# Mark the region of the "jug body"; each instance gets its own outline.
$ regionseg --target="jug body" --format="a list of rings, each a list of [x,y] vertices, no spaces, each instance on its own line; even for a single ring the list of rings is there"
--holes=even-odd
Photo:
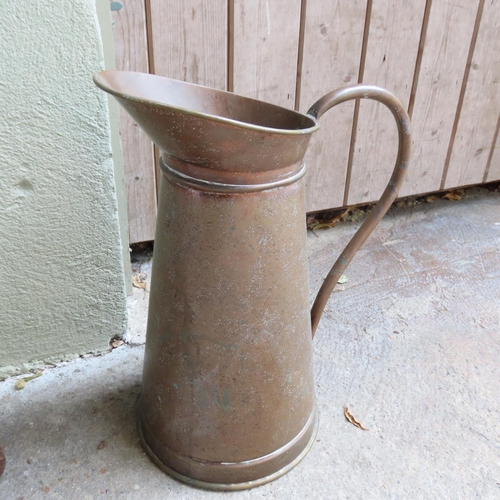
[[[397,196],[409,162],[411,150],[410,120],[404,107],[392,93],[378,87],[362,84],[337,89],[323,96],[304,114],[226,92],[148,74],[107,70],[94,76],[95,83],[115,98],[149,136],[162,153],[160,164],[162,171],[153,264],[142,390],[138,406],[139,434],[148,453],[164,471],[192,485],[223,490],[250,488],[275,479],[296,465],[313,444],[317,428],[311,344],[324,307],[341,274]],[[352,99],[373,99],[388,107],[396,120],[399,140],[398,154],[392,176],[380,200],[338,258],[325,279],[309,313],[309,301],[304,192],[304,158],[311,136],[319,127],[318,119],[329,109]]]
[[[218,182],[197,184],[195,179],[180,176],[164,154],[154,255],[144,369],[139,411],[140,432],[145,446],[158,464],[181,479],[207,488],[237,489],[264,483],[281,475],[298,462],[313,442],[317,426],[312,363],[312,339],[310,318],[304,196],[303,167],[299,165],[299,174],[286,182],[257,184],[235,191]]]

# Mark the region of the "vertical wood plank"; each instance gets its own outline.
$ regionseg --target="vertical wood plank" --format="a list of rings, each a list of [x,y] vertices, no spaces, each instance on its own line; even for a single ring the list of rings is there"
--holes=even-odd
[[[391,91],[400,99],[404,106],[408,107],[417,56],[426,0],[413,0],[409,2],[396,2],[392,0],[373,0],[365,68],[363,82],[378,85]],[[352,163],[351,180],[348,199],[349,204],[364,203],[378,199],[389,180],[397,154],[397,131],[394,119],[388,110],[381,104],[363,100],[360,105],[356,139]]]
[[[336,1],[308,0],[306,10],[302,67],[301,76],[300,111],[306,112],[313,103],[325,94],[339,87],[357,83],[365,21],[367,0]],[[352,126],[354,103],[347,103],[333,109],[321,118],[321,128],[312,138],[306,158],[308,169],[306,176],[306,189],[307,211],[313,211],[342,206],[349,151]]]
[[[300,19],[301,0],[290,0],[286,2],[278,0],[234,0],[234,58],[233,89],[235,93],[290,108],[294,108]]]
[[[431,8],[416,94],[412,119],[413,142],[414,146],[412,158],[406,181],[401,189],[400,196],[422,193],[438,190],[440,186],[456,111],[459,99],[463,76],[474,26],[479,0],[450,0],[434,1]]]
[[[219,89],[226,90],[227,82],[227,0],[171,0],[167,2],[163,0],[150,0],[151,17],[152,45],[155,74]]]
[[[500,94],[499,90],[500,80],[500,0],[486,0],[479,29],[461,112],[450,158],[448,172],[443,187],[448,188],[478,183],[482,182],[494,136],[500,109]]]
[[[143,241],[149,241],[154,239],[156,216],[156,195],[153,153],[152,143],[127,113],[121,109],[120,118],[120,130],[122,143],[129,232],[129,240],[131,244]],[[113,2],[116,6],[111,12],[112,16],[116,69],[148,73],[148,54],[144,4],[144,0],[123,0],[119,3]]]
[[[488,165],[488,170],[482,182],[489,182],[497,180],[500,180],[500,116],[499,114],[494,141],[493,148],[490,154]]]

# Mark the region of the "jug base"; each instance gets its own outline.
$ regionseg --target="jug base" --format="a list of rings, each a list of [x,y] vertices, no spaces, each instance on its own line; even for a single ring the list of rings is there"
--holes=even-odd
[[[181,457],[169,450],[167,454],[173,459],[168,461],[173,465],[187,467],[190,475],[184,474],[166,464],[151,448],[141,424],[140,417],[138,421],[138,430],[142,445],[154,463],[165,472],[174,478],[191,486],[210,490],[223,491],[233,491],[253,488],[270,482],[284,475],[298,464],[307,454],[315,441],[318,429],[318,413],[316,405],[310,417],[300,433],[288,443],[279,449],[265,456],[248,461],[238,463],[204,462],[187,457]]]

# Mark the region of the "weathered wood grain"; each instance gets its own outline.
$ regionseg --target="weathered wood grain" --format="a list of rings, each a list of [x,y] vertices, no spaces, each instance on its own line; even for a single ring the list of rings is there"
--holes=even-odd
[[[123,155],[129,234],[129,243],[153,240],[155,232],[156,212],[156,185],[152,143],[126,112],[121,109],[120,118],[120,129]],[[122,0],[120,9],[111,11],[113,26],[116,68],[122,70],[148,72],[148,54],[144,4],[144,0]]]
[[[300,111],[306,112],[313,103],[327,93],[339,87],[357,83],[364,29],[367,0],[339,1],[307,0],[302,66],[301,73]],[[313,136],[306,158],[308,169],[306,176],[306,188],[307,210],[312,211],[342,206],[351,137],[354,103],[347,103],[333,109],[321,118],[321,129]]]
[[[409,2],[395,2],[391,0],[373,0],[363,82],[380,86],[394,93],[406,107],[408,107],[418,50],[425,5],[425,0],[413,0]],[[355,204],[373,201],[379,198],[388,182],[393,169],[397,151],[397,130],[395,121],[391,114],[383,105],[365,100],[360,103],[355,146],[352,161],[351,180],[349,189],[348,204]]]
[[[444,185],[445,188],[474,184],[482,182],[494,136],[500,110],[500,0],[485,0],[484,7],[472,60],[462,107],[450,158],[448,170]]]
[[[235,93],[290,108],[294,108],[297,67],[301,0],[292,0],[285,2],[269,0],[234,0],[234,12],[233,89]]]
[[[123,0],[121,9],[113,12],[117,68],[145,71],[225,90],[306,112],[315,101],[333,89],[361,81],[382,86],[395,93],[406,107],[411,101],[414,142],[413,161],[399,196],[500,179],[500,140],[495,132],[500,114],[500,94],[497,89],[500,76],[500,0],[412,0],[408,2],[381,0],[324,1],[320,0],[293,0],[289,2],[237,0]],[[389,178],[397,151],[397,135],[393,117],[383,106],[363,100],[354,119],[355,103],[345,103],[320,118],[321,128],[313,137],[306,158],[308,169],[306,180],[307,211],[313,211],[373,201],[379,197]],[[149,141],[124,114],[122,128],[131,242],[153,239],[156,204],[153,152]],[[476,33],[477,39],[470,57],[470,72],[467,65],[469,49]],[[485,5],[480,24],[475,25],[478,9]],[[351,142],[354,122],[355,141]]]
[[[401,196],[428,192],[438,190],[440,186],[460,93],[469,48],[474,27],[479,0],[446,0],[432,2],[415,99],[412,118],[413,146],[413,155],[407,178],[400,192]]]
[[[149,0],[151,12],[152,51],[155,74],[219,89],[225,90],[227,83],[227,0],[171,0],[167,2],[162,0]]]

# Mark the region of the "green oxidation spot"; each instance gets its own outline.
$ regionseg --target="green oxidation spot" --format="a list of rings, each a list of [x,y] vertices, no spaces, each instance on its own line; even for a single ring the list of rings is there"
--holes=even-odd
[[[110,6],[111,11],[118,11],[122,9],[123,7],[123,5],[119,2],[112,2],[111,1]]]
[[[229,395],[229,391],[227,389],[222,392],[222,397],[219,398],[219,403],[221,406],[224,413],[229,413],[231,408],[231,404]]]
[[[181,339],[185,342],[192,342],[194,339],[195,341],[195,336],[189,332],[182,332],[181,335]]]
[[[235,230],[235,226],[231,226],[233,227],[229,228],[233,231]]]
[[[230,407],[231,403],[230,402],[229,392],[227,389],[223,391],[222,396],[222,406],[225,413],[227,413],[230,411]]]
[[[165,332],[159,337],[161,342],[170,342],[172,337],[170,333],[169,332]]]
[[[197,399],[198,404],[201,409],[204,409],[208,407],[204,391],[203,390],[203,389],[198,390]]]
[[[173,383],[174,388],[177,390],[178,389],[178,385],[175,383]]]

